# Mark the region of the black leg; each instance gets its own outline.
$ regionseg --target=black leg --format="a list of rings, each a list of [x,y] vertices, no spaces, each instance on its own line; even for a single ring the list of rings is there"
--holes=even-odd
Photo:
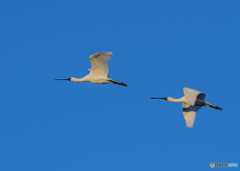
[[[127,85],[125,83],[121,82],[120,83],[112,80],[108,80],[114,84],[121,85],[122,86],[126,86],[127,88]]]
[[[208,106],[215,109],[220,110],[222,111],[223,109],[218,106]]]

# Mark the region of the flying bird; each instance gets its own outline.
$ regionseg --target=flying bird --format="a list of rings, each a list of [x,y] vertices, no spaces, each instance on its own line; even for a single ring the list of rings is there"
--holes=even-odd
[[[101,53],[97,53],[90,56],[89,58],[91,62],[91,69],[87,69],[91,72],[89,74],[82,78],[78,78],[72,77],[65,79],[54,79],[57,80],[66,80],[74,82],[89,82],[99,84],[103,84],[110,83],[117,84],[123,86],[128,86],[126,84],[122,82],[118,82],[108,77],[108,71],[109,73],[108,65],[107,61],[112,57],[113,53],[111,52],[103,52]]]
[[[186,122],[186,126],[190,128],[192,128],[195,120],[196,112],[203,106],[207,106],[218,110],[222,110],[223,109],[217,106],[213,106],[211,103],[204,101],[204,100],[206,96],[205,94],[199,91],[189,88],[183,88],[184,94],[184,95],[186,95],[181,98],[177,99],[170,97],[161,98],[157,97],[153,97],[150,99],[161,99],[166,100],[170,102],[174,102],[181,103],[182,101],[183,109],[183,115]]]

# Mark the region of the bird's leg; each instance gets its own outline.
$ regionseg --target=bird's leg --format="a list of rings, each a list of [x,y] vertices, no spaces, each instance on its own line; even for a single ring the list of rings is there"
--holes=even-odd
[[[213,106],[211,103],[205,102],[205,106],[207,106],[215,109],[220,110],[222,111],[223,109],[218,106]]]
[[[127,85],[125,83],[121,82],[120,83],[113,80],[108,80],[114,84],[117,84],[122,86],[126,86],[127,88]]]
[[[220,110],[222,111],[223,109],[218,106],[208,106],[215,109]]]

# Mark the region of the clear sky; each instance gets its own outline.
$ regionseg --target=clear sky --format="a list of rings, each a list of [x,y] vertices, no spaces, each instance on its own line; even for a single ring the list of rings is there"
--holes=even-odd
[[[1,87],[0,104],[1,108],[0,123],[0,171],[134,171],[185,170],[197,170],[201,171],[210,169],[210,162],[221,163],[240,163],[239,133],[240,129],[239,97],[240,51],[240,0],[160,1],[156,0],[144,1],[134,0],[130,1],[94,0],[79,1],[75,0],[26,0],[22,1],[12,0],[1,0],[0,5],[0,34],[1,40],[0,53]],[[222,107],[224,111],[219,111],[205,106],[197,113],[195,122],[192,129],[187,128],[182,113],[182,105],[161,100],[150,100],[154,96],[179,98],[183,96],[183,87],[188,87],[206,93],[206,100],[215,105]],[[67,81],[54,81],[55,78],[83,77],[89,73],[91,65],[88,57],[94,53],[112,51],[114,56],[109,60],[109,76],[116,81],[125,82],[128,87],[111,84],[74,83]],[[230,168],[236,170],[240,168]]]

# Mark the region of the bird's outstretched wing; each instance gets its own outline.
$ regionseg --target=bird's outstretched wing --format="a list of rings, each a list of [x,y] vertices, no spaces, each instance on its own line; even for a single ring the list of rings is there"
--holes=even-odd
[[[193,105],[193,107],[197,99],[200,100],[204,100],[206,96],[205,94],[199,91],[189,88],[185,88],[187,87],[183,88],[184,94],[187,100],[189,105]]]
[[[90,56],[89,58],[91,62],[91,66],[90,73],[95,75],[102,76],[107,76],[108,74],[109,68],[108,70],[108,65],[107,61],[112,57],[113,53],[111,52],[105,52],[101,53],[97,53]]]
[[[189,105],[185,103],[183,103],[183,115],[186,122],[186,126],[190,128],[194,127],[193,126],[194,120],[195,122],[196,112],[203,106],[195,106]]]

